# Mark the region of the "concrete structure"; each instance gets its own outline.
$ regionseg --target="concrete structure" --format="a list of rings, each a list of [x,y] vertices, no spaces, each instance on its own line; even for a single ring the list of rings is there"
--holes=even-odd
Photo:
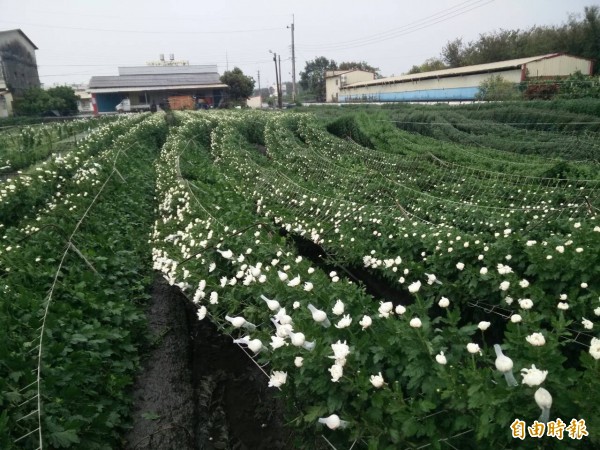
[[[554,53],[546,55],[504,61],[493,63],[470,66],[378,79],[373,81],[349,83],[340,87],[338,102],[382,102],[473,101],[478,92],[480,84],[492,75],[500,75],[504,80],[516,83],[531,79],[566,77],[578,71],[586,75],[591,75],[593,70],[592,61],[563,54]]]
[[[352,70],[342,70],[326,71],[325,75],[326,85],[326,102],[338,102],[340,90],[345,86],[360,82],[375,80],[375,74],[371,72],[355,69]]]
[[[158,106],[166,104],[170,96],[193,96],[197,101],[216,107],[225,99],[228,86],[220,82],[220,78],[216,65],[176,65],[166,64],[129,67],[119,67],[119,76],[95,76],[90,79],[88,91],[92,94],[92,101],[95,113],[115,112],[115,106],[127,97],[133,106],[140,104],[154,104]]]
[[[14,98],[22,96],[27,89],[34,87],[40,87],[40,83],[37,66],[35,51],[37,48],[29,38],[19,29],[0,31],[0,117],[6,117],[12,114],[12,103]]]
[[[88,92],[84,89],[75,89],[75,94],[78,98],[77,102],[78,112],[81,114],[92,114],[94,111],[92,101],[92,94]]]

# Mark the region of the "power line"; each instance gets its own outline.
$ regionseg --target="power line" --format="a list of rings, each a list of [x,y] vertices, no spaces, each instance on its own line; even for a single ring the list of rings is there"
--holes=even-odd
[[[476,0],[475,3],[471,3],[472,0],[468,0],[454,7],[443,10],[435,14],[395,29],[390,30],[363,38],[340,42],[336,44],[326,45],[320,44],[300,46],[306,50],[312,49],[327,50],[340,50],[348,48],[355,48],[374,44],[406,35],[445,21],[479,8],[492,2],[495,0]]]
[[[1,23],[6,23],[39,27],[55,29],[63,29],[85,31],[95,31],[117,33],[142,34],[220,34],[243,33],[253,33],[257,32],[281,30],[281,27],[273,28],[251,29],[241,30],[230,30],[208,31],[192,31],[170,30],[142,30],[120,29],[85,28],[81,27],[60,26],[41,24],[0,20]]]

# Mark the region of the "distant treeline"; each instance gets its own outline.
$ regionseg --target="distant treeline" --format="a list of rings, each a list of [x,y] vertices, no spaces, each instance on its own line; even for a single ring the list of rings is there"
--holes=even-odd
[[[416,73],[434,70],[480,64],[559,52],[590,59],[600,62],[600,6],[590,6],[584,8],[583,15],[570,15],[565,23],[559,26],[536,26],[527,30],[500,30],[489,33],[481,34],[477,40],[466,43],[460,37],[448,42],[443,48],[439,57],[428,58],[422,65],[414,65],[408,73]],[[599,65],[595,63],[594,71],[599,74]]]

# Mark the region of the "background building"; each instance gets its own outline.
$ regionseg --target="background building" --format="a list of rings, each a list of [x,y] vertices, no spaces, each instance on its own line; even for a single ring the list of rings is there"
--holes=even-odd
[[[570,76],[578,71],[585,75],[591,75],[593,69],[592,60],[555,53],[551,54],[478,65],[461,67],[379,79],[371,81],[349,83],[339,88],[338,102],[369,102],[468,101],[474,100],[481,83],[493,75],[500,75],[504,80],[515,83],[519,83],[528,79],[551,79]]]
[[[40,83],[37,66],[35,51],[37,48],[29,38],[19,29],[0,31],[0,117],[6,117],[12,114],[12,103],[14,98],[22,96],[27,89],[34,87],[40,87]]]
[[[326,71],[325,75],[326,85],[326,102],[338,102],[340,90],[341,88],[354,83],[366,81],[370,81],[375,79],[375,74],[371,72],[355,69],[351,70],[338,70]]]
[[[228,86],[220,82],[220,76],[215,65],[178,65],[172,64],[158,65],[152,65],[129,67],[119,67],[119,76],[95,76],[90,79],[88,91],[92,94],[92,101],[96,112],[115,112],[115,107],[124,99],[129,99],[132,107],[139,105],[165,105],[171,96],[193,96],[198,103],[216,107],[224,100]]]

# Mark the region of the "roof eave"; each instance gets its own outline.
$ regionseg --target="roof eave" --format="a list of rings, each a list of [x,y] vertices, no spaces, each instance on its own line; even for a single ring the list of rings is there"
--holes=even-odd
[[[89,87],[87,92],[94,93],[107,93],[130,92],[151,91],[174,90],[196,89],[221,88],[229,88],[226,84],[201,84],[197,85],[182,85],[160,86],[133,87],[121,86],[123,87],[97,88]]]

